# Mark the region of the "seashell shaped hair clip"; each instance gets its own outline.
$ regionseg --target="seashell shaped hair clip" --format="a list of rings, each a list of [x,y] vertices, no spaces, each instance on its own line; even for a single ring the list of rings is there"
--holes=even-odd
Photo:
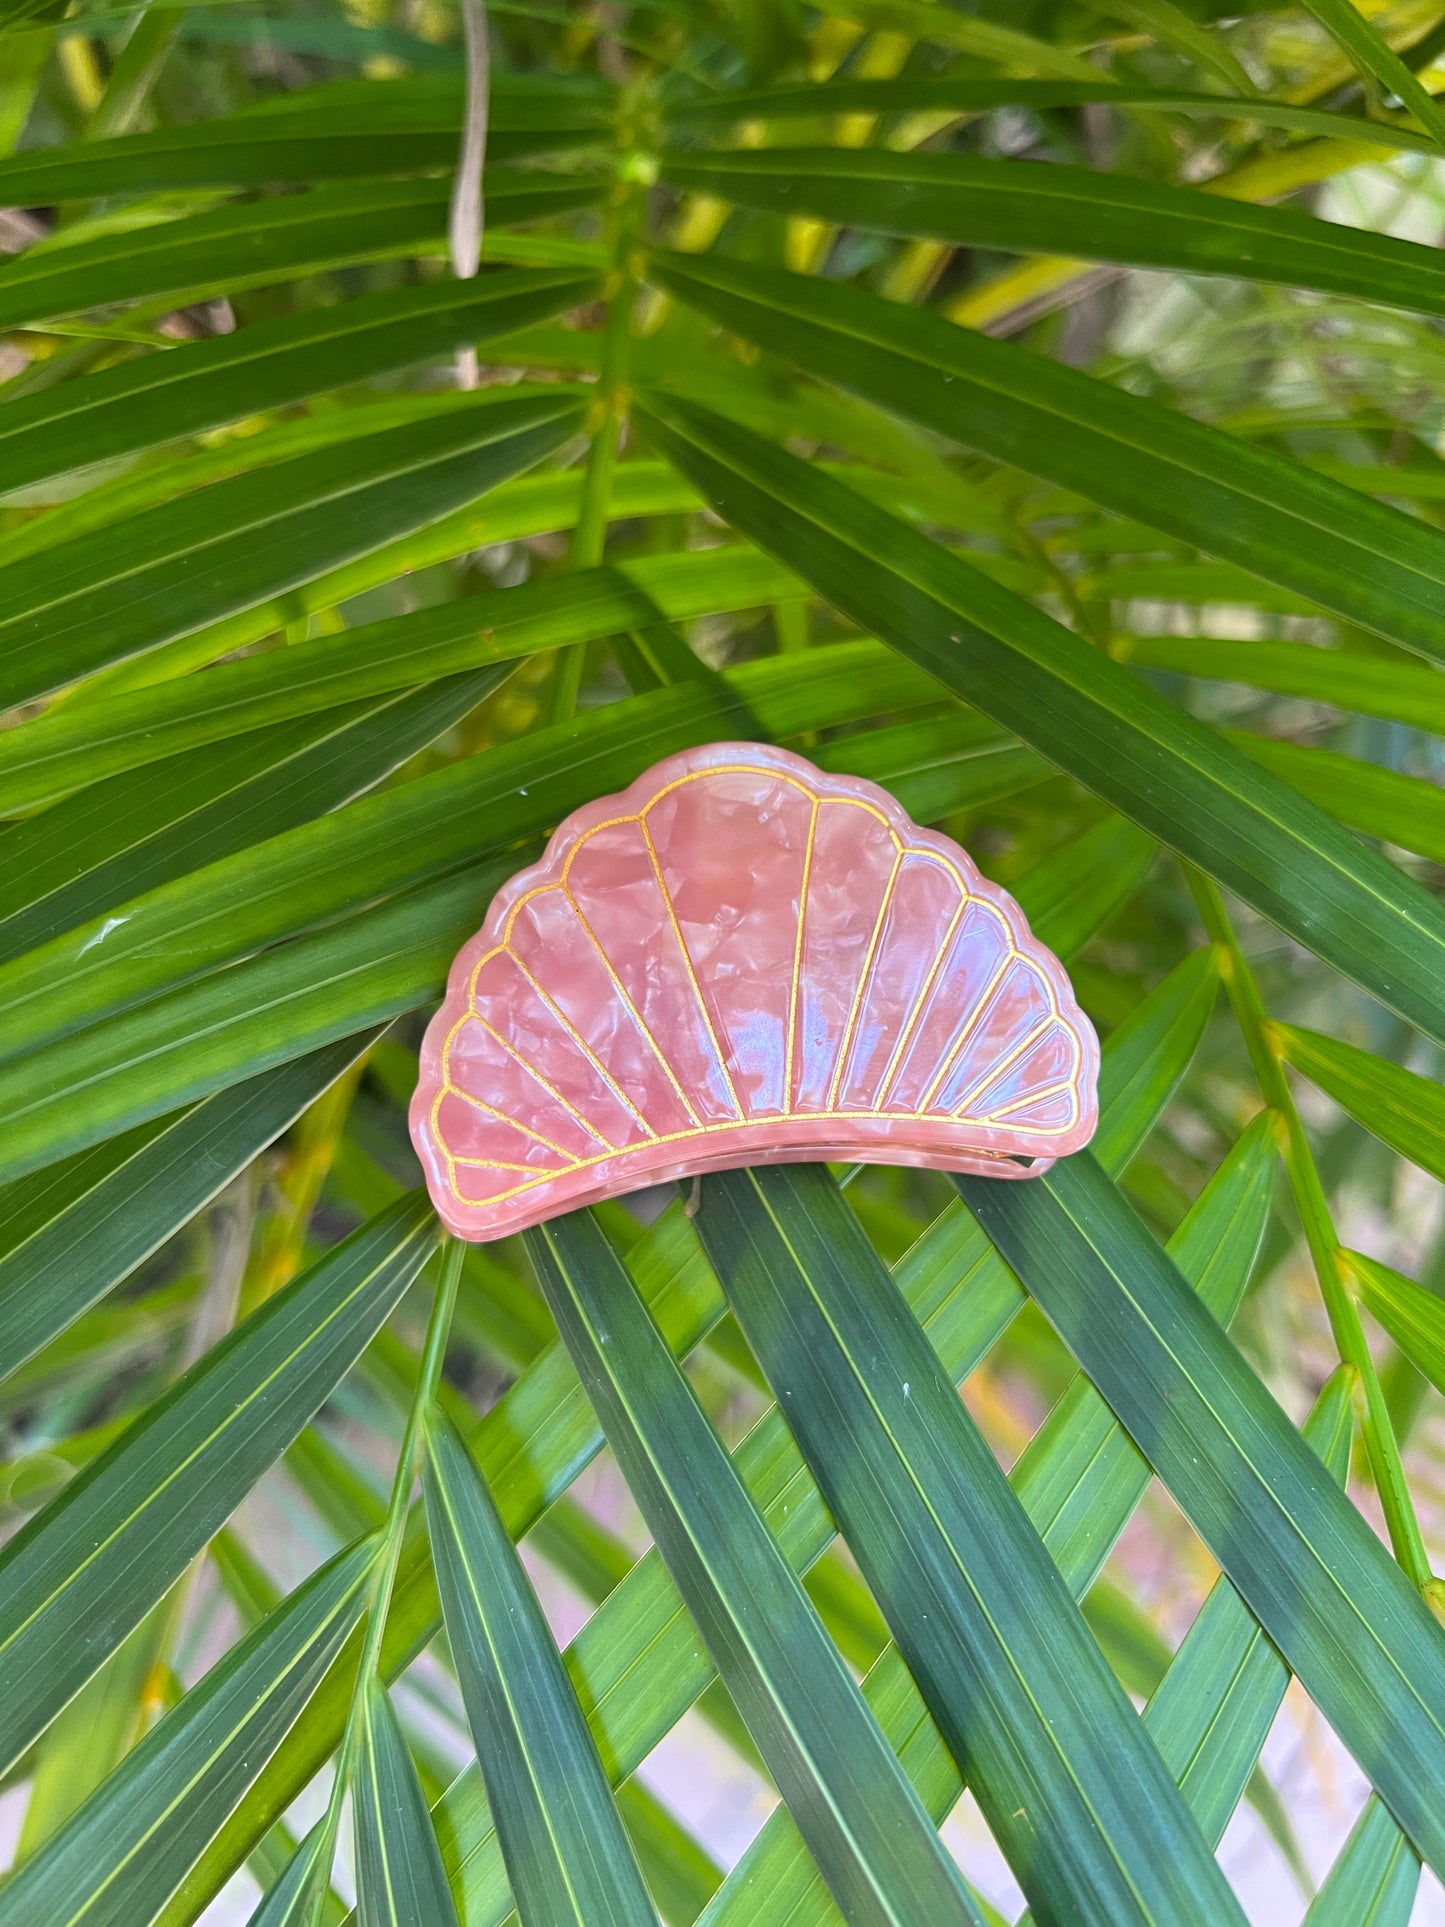
[[[862,779],[826,774],[795,754],[767,746],[724,743],[686,751],[657,763],[624,792],[586,805],[560,824],[540,862],[509,880],[452,966],[446,999],[426,1032],[410,1125],[439,1216],[458,1237],[495,1239],[601,1198],[715,1169],[765,1162],[863,1160],[1025,1179],[1088,1142],[1097,1121],[1098,1042],[1058,960],[1032,936],[1019,907],[944,836],[916,827],[888,794]]]

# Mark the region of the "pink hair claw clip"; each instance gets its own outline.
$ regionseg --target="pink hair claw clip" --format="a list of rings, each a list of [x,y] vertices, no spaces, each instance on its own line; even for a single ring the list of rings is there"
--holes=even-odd
[[[541,862],[510,879],[454,962],[445,1000],[426,1032],[410,1125],[439,1216],[458,1237],[493,1240],[608,1196],[717,1169],[765,1162],[862,1160],[1027,1179],[1088,1142],[1097,1124],[1098,1041],[1058,960],[1033,937],[1018,906],[947,837],[916,827],[888,795],[864,779],[826,774],[792,752],[727,742],[686,751],[657,763],[622,793],[587,804],[559,825]]]

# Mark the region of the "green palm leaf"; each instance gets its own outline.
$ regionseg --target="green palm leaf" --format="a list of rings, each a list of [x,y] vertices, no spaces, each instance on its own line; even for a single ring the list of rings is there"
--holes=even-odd
[[[1445,1391],[1445,1300],[1378,1261],[1352,1252],[1347,1261],[1363,1303],[1412,1362],[1440,1389]]]
[[[1226,1578],[1220,1577],[1145,1706],[1143,1720],[1207,1840],[1217,1846],[1245,1788],[1258,1780],[1257,1761],[1289,1684],[1289,1670]],[[1343,1369],[1328,1382],[1302,1431],[1341,1485],[1348,1470],[1352,1425],[1351,1385]],[[1200,1235],[1207,1235],[1206,1214],[1197,1207],[1189,1223]],[[1221,1189],[1225,1166],[1209,1190]],[[1258,1150],[1267,1141],[1252,1130]],[[1231,1160],[1242,1173],[1244,1160],[1239,1156]],[[1200,1296],[1209,1301],[1208,1284],[1203,1283]]]
[[[473,283],[445,283],[370,296],[304,315],[260,324],[176,351],[139,360],[10,403],[0,417],[0,486],[11,490],[80,466],[124,454],[454,351],[464,344],[532,322],[588,299],[596,283],[562,268],[494,272]]]
[[[1349,0],[1306,0],[1306,5],[1361,71],[1379,81],[1389,93],[1397,96],[1438,143],[1445,142],[1445,115],[1414,72]]]
[[[320,189],[306,195],[234,206],[141,230],[74,242],[62,248],[33,250],[0,271],[0,326],[10,328],[52,320],[120,300],[164,300],[169,306],[381,256],[443,253],[449,190],[446,184],[422,181]],[[600,184],[591,178],[518,174],[490,183],[492,213],[498,225],[561,213],[599,198]]]
[[[635,1777],[618,1789],[617,1804],[663,1918],[672,1927],[691,1927],[723,1880],[721,1871],[692,1836]]]
[[[690,404],[653,400],[648,420],[670,454],[734,525],[776,554],[855,620],[884,639],[1214,876],[1428,1033],[1445,1037],[1437,958],[1445,944],[1445,920],[1433,899],[1205,728],[1103,659],[1083,641],[910,527],[788,454]]]
[[[330,1868],[322,1866],[320,1853],[324,1828],[319,1824],[296,1851],[254,1915],[251,1927],[312,1927],[317,1902],[324,1891],[323,1881]]]
[[[238,1645],[120,1766],[39,1853],[0,1892],[0,1922],[16,1927],[43,1919],[57,1927],[136,1927],[152,1920],[265,1765],[356,1625],[362,1609],[369,1554],[363,1549],[338,1556]]]
[[[152,648],[259,602],[444,514],[557,449],[577,427],[578,411],[570,395],[482,399],[482,403],[216,484],[213,489],[133,516],[10,567],[0,604],[0,637],[6,657],[0,700],[8,706],[49,692],[91,671]]]
[[[600,1451],[603,1441],[595,1414],[561,1343],[550,1343],[474,1431],[468,1442],[514,1539],[519,1539]],[[201,1911],[328,1758],[342,1738],[352,1695],[356,1664],[344,1661],[329,1676],[263,1776],[255,1798],[222,1834],[164,1918],[165,1927]],[[724,1312],[722,1295],[680,1210],[668,1211],[628,1255],[629,1269],[678,1353],[691,1351]],[[441,1629],[441,1611],[429,1553],[420,1534],[406,1541],[380,1659],[386,1677],[396,1677]],[[476,1815],[482,1850],[477,1883],[502,1921],[511,1909],[511,1896],[479,1774],[474,1768],[457,1780],[458,1801]],[[672,1655],[675,1672],[697,1649],[696,1636],[669,1586],[662,1622],[676,1616],[682,1637]],[[437,1819],[453,1874],[470,1847],[448,1803]],[[619,1660],[629,1688],[638,1682],[636,1648]],[[649,1643],[656,1621],[632,1625],[632,1637]],[[479,1900],[460,1886],[469,1927]],[[610,1771],[617,1754],[610,1740],[599,1748]],[[649,1679],[648,1684],[671,1694],[675,1680]]]
[[[1176,537],[1195,542],[1334,613],[1445,661],[1445,631],[1439,621],[1440,591],[1445,582],[1445,536],[1418,521],[1294,463],[1039,356],[857,290],[739,263],[654,256],[651,271],[661,284],[714,319],[829,380],[985,453]]]
[[[356,1781],[357,1885],[360,1927],[454,1927],[457,1917],[426,1803],[407,1744],[385,1689],[372,1680],[365,1685]]]
[[[145,1260],[323,1092],[356,1056],[357,1046],[348,1043],[299,1060],[173,1118],[148,1125],[12,1187],[0,1197],[0,1351],[6,1377],[29,1360]]]
[[[1023,1505],[1075,1596],[1083,1596],[1094,1581],[1124,1524],[1146,1494],[1151,1469],[1091,1382],[1082,1373],[1074,1380],[1020,1456],[1010,1476]],[[1241,1137],[1172,1238],[1169,1253],[1221,1325],[1228,1327],[1245,1293],[1268,1217],[1275,1173],[1274,1119],[1265,1113]]]
[[[8,1606],[0,1653],[0,1759],[15,1760],[153,1604],[161,1598],[241,1498],[339,1382],[428,1257],[437,1237],[429,1211],[410,1196],[305,1273],[214,1349],[0,1552],[0,1580]]]
[[[699,1231],[735,1312],[956,1760],[966,1763],[980,1807],[1036,1910],[1052,1920],[1230,1919],[1234,1900],[1085,1626],[994,1459],[836,1189],[822,1172],[756,1170],[709,1179],[698,1216]]]
[[[1390,1146],[1437,1177],[1445,1178],[1445,1093],[1438,1083],[1341,1040],[1292,1026],[1281,1025],[1273,1032],[1285,1057],[1361,1123]]]
[[[965,1196],[1222,1565],[1226,1573],[1367,1772],[1424,1859],[1434,1866],[1445,1858],[1438,1808],[1423,1794],[1437,1758],[1445,1762],[1445,1633],[1361,1518],[1332,1485],[1272,1401],[1086,1153],[1026,1187],[959,1180]],[[1410,1735],[1408,1759],[1381,1739],[1384,1732]],[[1161,1424],[1154,1398],[1168,1392],[1167,1423]]]
[[[1419,1879],[1419,1862],[1382,1802],[1373,1794],[1368,1800],[1346,1844],[1305,1918],[1307,1927],[1405,1927],[1413,1913]]]
[[[1071,167],[985,159],[972,155],[827,148],[773,148],[710,153],[671,151],[663,156],[663,177],[671,184],[767,211],[811,216],[886,233],[1020,253],[1045,252],[1144,268],[1237,276],[1336,293],[1436,314],[1445,311],[1445,276],[1429,249],[1380,235],[1346,229],[1284,209],[1260,208],[1194,190]]]
[[[1092,80],[1002,78],[953,73],[916,75],[896,80],[845,77],[811,85],[727,91],[669,104],[668,122],[681,129],[707,129],[738,124],[815,121],[818,116],[847,113],[910,114],[939,109],[978,115],[1009,107],[1046,111],[1097,103],[1208,119],[1253,121],[1323,138],[1343,139],[1406,151],[1433,153],[1436,143],[1399,120],[1361,119],[1259,95],[1233,96],[1146,86],[1102,76]]]
[[[1227,1577],[1219,1578],[1147,1706],[1142,1719],[1209,1842],[1217,1845],[1247,1784],[1288,1687],[1289,1673],[1281,1657]],[[1301,1431],[1342,1487],[1348,1472],[1353,1419],[1350,1375],[1342,1369],[1330,1379]]]
[[[1445,732],[1445,693],[1436,670],[1347,650],[1277,642],[1242,643],[1214,638],[1149,637],[1122,637],[1117,649],[1124,660],[1200,677],[1236,681],[1440,733]]]
[[[584,1215],[577,1214],[527,1235],[553,1314],[683,1596],[840,1905],[860,1922],[979,1921],[959,1876],[846,1671],[653,1322],[601,1234]]]
[[[77,146],[31,151],[0,162],[0,192],[16,204],[41,205],[109,194],[140,194],[188,188],[245,188],[286,180],[310,182],[444,169],[454,161],[462,114],[462,91],[451,77],[414,75],[387,84],[345,82],[268,100],[259,110]],[[608,90],[585,82],[542,84],[498,76],[491,104],[490,151],[495,160],[593,140],[606,123]]]
[[[1445,798],[1437,786],[1424,779],[1310,746],[1233,733],[1230,738],[1253,759],[1271,770],[1340,821],[1372,837],[1438,862],[1445,861]]]
[[[537,1601],[489,1493],[460,1437],[439,1412],[428,1420],[425,1471],[427,1510],[444,1616],[514,1895],[525,1917],[584,1926],[636,1927],[651,1918],[651,1905],[576,1699],[568,1683]]]

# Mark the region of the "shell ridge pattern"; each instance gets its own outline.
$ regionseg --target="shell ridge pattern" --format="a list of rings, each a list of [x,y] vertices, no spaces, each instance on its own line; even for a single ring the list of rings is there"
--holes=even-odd
[[[613,968],[588,919],[568,887],[564,876],[562,892],[628,1011],[639,1032],[648,1045],[682,1103],[700,1127],[701,1122],[673,1066]]]
[[[799,910],[795,938],[785,1039],[785,1060],[783,1097],[785,1114],[792,1114],[794,1107],[795,1046],[808,891],[810,884],[820,799],[814,794],[810,803],[810,816],[801,877]]]
[[[542,860],[507,882],[454,966],[446,1000],[428,1030],[411,1125],[440,1216],[462,1237],[497,1237],[599,1197],[726,1165],[797,1159],[869,1159],[1024,1178],[1087,1141],[1096,1120],[1097,1041],[1058,961],[1033,938],[1017,906],[944,836],[912,825],[894,800],[862,779],[832,776],[772,746],[716,745],[671,756],[622,793],[580,808],[554,831]]]
[[[513,951],[508,950],[507,954],[526,978],[533,991],[568,1033],[577,1046],[587,1057],[600,1078],[606,1083],[621,1104],[630,1112],[640,1128],[647,1137],[655,1139],[656,1135],[621,1087],[613,1078],[602,1061],[535,976],[526,962]]]
[[[831,1111],[837,1107],[839,1086],[852,1049],[856,1025],[870,982],[888,910],[905,853],[905,847],[895,834],[895,850],[891,872],[876,914],[863,966],[855,990],[829,1086],[826,1108]]]
[[[644,810],[638,818],[650,860],[697,1007],[724,1082],[728,1090],[736,1114],[740,1120],[744,1115],[700,985],[690,952],[686,943],[647,822],[648,811]]]

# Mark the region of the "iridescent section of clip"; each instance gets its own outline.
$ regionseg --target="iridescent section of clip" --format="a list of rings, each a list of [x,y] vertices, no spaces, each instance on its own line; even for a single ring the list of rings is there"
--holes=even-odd
[[[582,807],[557,829],[541,862],[506,883],[452,967],[446,999],[426,1033],[410,1124],[439,1215],[457,1236],[497,1238],[598,1199],[714,1169],[781,1161],[873,1161],[1026,1178],[1088,1142],[1096,1123],[1097,1040],[1058,961],[1033,938],[1018,907],[948,838],[917,828],[884,791],[772,747],[719,743],[661,761],[624,792]]]

